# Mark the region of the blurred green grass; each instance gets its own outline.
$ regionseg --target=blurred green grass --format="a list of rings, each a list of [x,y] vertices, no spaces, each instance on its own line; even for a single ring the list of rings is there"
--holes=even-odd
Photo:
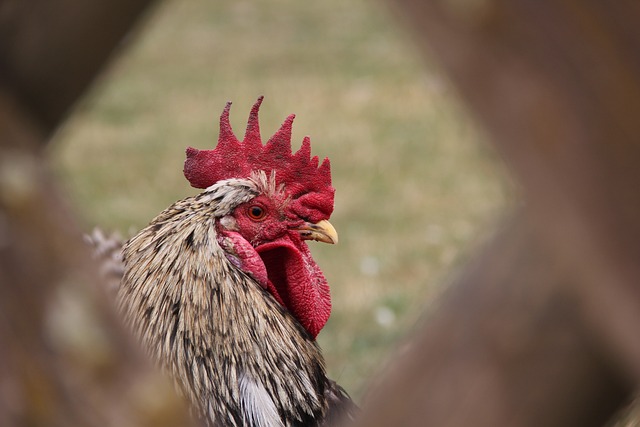
[[[249,109],[259,95],[266,95],[260,114],[263,138],[273,133],[288,114],[295,112],[294,145],[310,134],[314,154],[331,159],[337,198],[332,222],[341,234],[339,246],[312,244],[312,249],[332,288],[334,314],[319,337],[331,375],[359,399],[375,372],[455,274],[455,269],[493,228],[511,199],[511,190],[498,163],[447,82],[431,62],[420,58],[409,37],[381,4],[362,1],[299,2],[288,0],[213,2],[202,0],[176,0],[163,2],[147,20],[147,24],[78,109],[72,119],[57,134],[49,155],[73,205],[81,214],[87,230],[96,225],[126,234],[139,229],[173,201],[195,193],[181,175],[185,147],[212,148],[217,140],[219,115],[227,99],[234,102],[230,118],[237,134],[243,134]]]

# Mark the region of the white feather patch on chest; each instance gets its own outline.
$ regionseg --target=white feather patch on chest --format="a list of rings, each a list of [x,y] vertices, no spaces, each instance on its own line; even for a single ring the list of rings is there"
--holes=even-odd
[[[246,424],[251,426],[260,427],[284,427],[279,415],[275,405],[271,397],[263,385],[244,373],[241,377],[239,383],[242,409]]]

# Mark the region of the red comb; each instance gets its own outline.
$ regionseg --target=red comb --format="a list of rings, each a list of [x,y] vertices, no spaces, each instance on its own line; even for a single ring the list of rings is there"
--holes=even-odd
[[[184,174],[194,188],[206,188],[221,180],[232,178],[248,178],[252,171],[263,170],[268,176],[275,170],[276,184],[285,184],[285,190],[304,212],[299,212],[302,216],[315,221],[328,218],[332,211],[334,190],[331,184],[330,162],[326,157],[320,166],[317,156],[311,157],[310,137],[305,137],[299,150],[292,155],[291,142],[291,131],[295,115],[290,115],[272,137],[263,146],[260,134],[258,112],[263,99],[262,95],[252,107],[243,141],[239,141],[234,134],[229,121],[231,102],[228,102],[220,118],[220,132],[217,147],[212,150],[200,150],[190,147],[186,149],[187,158],[184,165]],[[319,212],[313,213],[305,212],[310,209]]]

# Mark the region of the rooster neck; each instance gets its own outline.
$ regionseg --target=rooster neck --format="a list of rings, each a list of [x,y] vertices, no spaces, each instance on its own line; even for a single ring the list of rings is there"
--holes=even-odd
[[[124,249],[125,277],[117,298],[125,317],[139,336],[147,350],[171,373],[182,390],[211,424],[250,425],[257,407],[269,405],[268,396],[285,425],[313,425],[313,419],[322,419],[326,406],[323,395],[326,384],[324,361],[317,345],[304,328],[259,285],[231,263],[218,243],[215,228],[215,217],[196,207],[204,201],[197,197],[180,201],[163,212],[147,227],[127,243]],[[235,414],[231,420],[227,414]]]

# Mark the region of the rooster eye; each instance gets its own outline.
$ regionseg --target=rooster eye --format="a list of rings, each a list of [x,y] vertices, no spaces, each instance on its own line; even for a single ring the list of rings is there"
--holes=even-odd
[[[248,214],[251,219],[255,220],[259,220],[263,219],[266,215],[266,211],[261,207],[256,205],[249,207]]]

